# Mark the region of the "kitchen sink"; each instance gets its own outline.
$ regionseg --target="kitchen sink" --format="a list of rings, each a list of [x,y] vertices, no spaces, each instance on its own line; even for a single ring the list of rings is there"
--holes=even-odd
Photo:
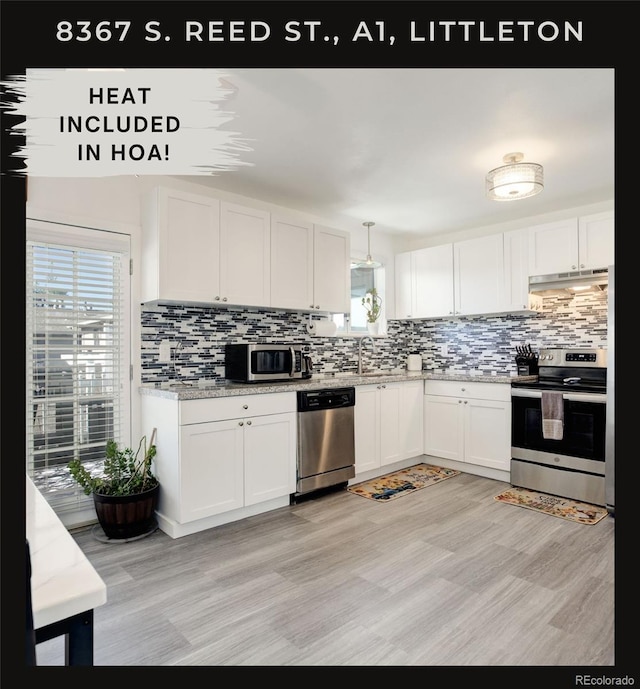
[[[350,377],[380,377],[382,376],[387,377],[391,376],[400,377],[405,375],[404,372],[375,371],[374,371],[368,371],[360,374],[356,372],[343,372],[335,373],[335,378]]]
[[[322,375],[324,374],[320,374],[315,378],[329,378],[333,379],[352,378],[363,378],[397,377],[399,378],[406,377],[406,372],[402,371],[392,371],[367,371],[360,374],[353,371],[338,372]]]

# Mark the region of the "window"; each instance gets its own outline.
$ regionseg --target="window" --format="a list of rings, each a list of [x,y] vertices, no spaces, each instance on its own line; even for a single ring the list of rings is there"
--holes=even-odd
[[[93,500],[85,495],[69,474],[66,465],[74,457],[78,456],[92,473],[100,473],[108,438],[127,443],[129,434],[129,364],[130,360],[129,315],[129,237],[114,233],[77,228],[39,221],[27,221],[26,336],[27,404],[26,416],[27,472],[57,513],[85,507]]]
[[[338,327],[338,333],[345,334],[349,333],[354,334],[367,333],[366,310],[362,304],[362,300],[368,290],[375,287],[378,293],[382,298],[382,308],[380,321],[385,324],[385,305],[384,300],[385,272],[384,267],[374,268],[367,268],[352,266],[351,271],[351,309],[349,314],[333,314],[332,318]],[[381,331],[387,329],[383,327]]]

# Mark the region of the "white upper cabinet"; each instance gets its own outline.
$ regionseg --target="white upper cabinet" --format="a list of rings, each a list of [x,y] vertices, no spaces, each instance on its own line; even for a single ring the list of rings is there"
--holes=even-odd
[[[396,255],[395,263],[396,275],[396,318],[434,318],[458,315],[470,315],[503,311],[504,297],[504,262],[502,233],[474,239],[416,250]]]
[[[271,216],[271,306],[281,308],[347,313],[350,309],[350,235],[345,232],[321,226],[284,216]]]
[[[143,302],[159,300],[195,302],[212,302],[219,291],[219,232],[220,202],[215,199],[164,188],[155,188],[143,201],[143,220],[142,224],[143,240],[141,293]]]
[[[502,311],[507,312],[522,312],[527,311],[534,312],[542,310],[542,297],[529,293],[528,250],[528,231],[526,228],[503,233],[504,261],[504,286],[503,295],[504,301]]]
[[[157,301],[238,305],[345,313],[350,312],[350,235],[346,232],[317,225],[284,215],[273,215],[268,211],[158,186],[144,201],[142,212],[143,237],[142,256],[142,302]]]
[[[395,317],[399,319],[412,318],[414,310],[413,303],[413,283],[412,256],[413,252],[404,252],[395,255]]]
[[[350,263],[350,233],[318,225],[314,225],[314,252],[313,289],[314,297],[309,306],[316,310],[338,313],[350,313],[350,292],[351,288]]]
[[[468,315],[490,313],[500,311],[504,303],[504,271],[503,238],[501,233],[454,243],[454,277],[455,315]]]
[[[587,216],[580,217],[578,221],[579,239],[579,258],[581,267],[590,268],[602,268],[615,264],[615,225],[613,212],[604,212]]]
[[[420,318],[453,315],[454,311],[454,285],[453,244],[446,244],[417,250],[412,253],[413,297],[413,317]]]
[[[612,212],[607,212],[529,227],[529,276],[542,275],[606,267],[614,262],[614,216]]]
[[[275,307],[305,310],[313,308],[314,258],[314,229],[312,223],[286,217],[271,215],[271,305]]]
[[[220,205],[220,294],[222,301],[234,304],[261,306],[270,306],[270,280],[271,276],[270,257],[270,216],[269,212],[223,201]]]

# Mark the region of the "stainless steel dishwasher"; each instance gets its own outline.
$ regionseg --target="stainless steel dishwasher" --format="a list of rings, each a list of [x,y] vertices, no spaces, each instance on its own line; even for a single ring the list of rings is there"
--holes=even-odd
[[[355,387],[337,388],[297,392],[298,445],[297,450],[297,481],[295,497],[340,484],[355,476],[355,454],[354,421]]]

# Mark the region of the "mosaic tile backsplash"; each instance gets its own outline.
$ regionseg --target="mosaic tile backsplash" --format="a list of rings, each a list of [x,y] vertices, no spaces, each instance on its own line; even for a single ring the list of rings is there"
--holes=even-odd
[[[390,320],[387,324],[387,336],[376,340],[375,352],[368,341],[364,346],[364,369],[385,369],[405,368],[408,353],[420,353],[423,359],[423,369],[491,375],[516,375],[515,348],[528,343],[535,352],[547,347],[607,347],[607,294],[602,292],[572,296],[544,296],[542,313],[522,315],[479,316],[432,320]],[[356,371],[358,339],[351,337],[315,337],[307,333],[308,314],[252,308],[161,305],[141,305],[142,344],[141,349],[142,384],[155,383],[176,379],[192,382],[224,378],[224,347],[226,343],[249,342],[293,343],[306,345],[314,366],[314,373],[329,373],[341,371]],[[172,344],[172,362],[160,363],[160,343],[168,341]]]

